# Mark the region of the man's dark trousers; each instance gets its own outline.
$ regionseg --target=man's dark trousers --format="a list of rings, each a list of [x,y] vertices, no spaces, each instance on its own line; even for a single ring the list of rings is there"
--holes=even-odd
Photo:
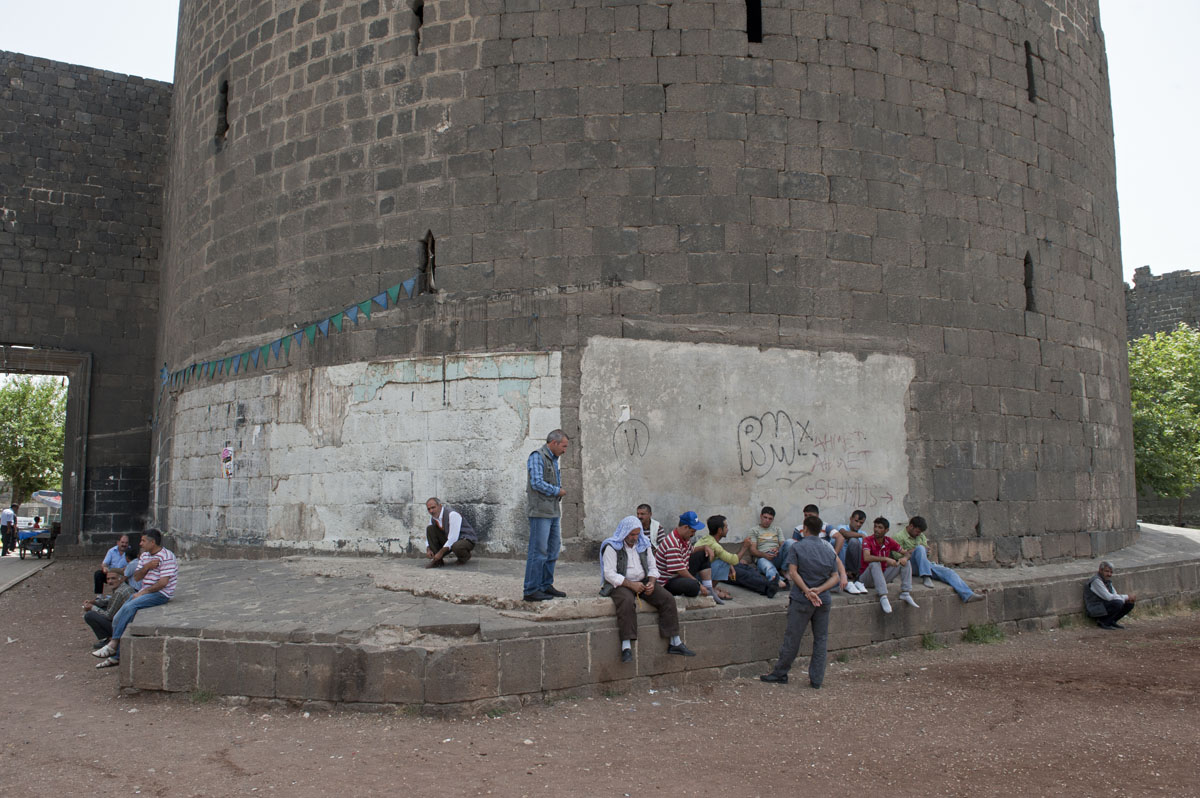
[[[430,548],[435,554],[445,546],[448,534],[445,530],[435,524],[429,524],[427,528],[427,542]],[[455,555],[459,563],[465,563],[471,558],[475,542],[467,538],[460,537],[449,549]]]
[[[815,687],[822,686],[826,665],[830,604],[826,599],[820,607],[815,606],[806,598],[799,599],[791,598],[789,603],[787,625],[778,660],[772,674],[786,677],[797,654],[806,627],[811,623],[813,635],[813,650],[809,665],[809,680]]]
[[[1104,602],[1105,609],[1109,612],[1106,615],[1095,618],[1099,626],[1114,625],[1134,608],[1134,602],[1117,599],[1113,599]]]
[[[100,611],[94,610],[88,610],[84,616],[84,620],[91,628],[96,636],[97,640],[107,640],[111,638],[112,630],[112,619]]]
[[[679,630],[677,609],[674,597],[662,585],[658,585],[648,596],[644,593],[639,597],[657,611],[660,636],[668,639],[677,634]],[[616,610],[619,638],[623,640],[637,640],[637,626],[636,603],[638,595],[628,588],[622,586],[614,588],[610,596],[616,606]]]

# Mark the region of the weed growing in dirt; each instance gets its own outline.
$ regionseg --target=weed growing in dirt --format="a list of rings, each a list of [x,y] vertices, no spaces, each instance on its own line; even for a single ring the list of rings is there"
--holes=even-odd
[[[486,713],[487,717],[493,719],[497,719],[505,715],[508,711],[507,709],[499,707],[490,709]]]
[[[849,662],[849,655],[843,652],[837,656],[836,661],[844,664]]]
[[[963,634],[962,638],[964,642],[972,643],[985,644],[1000,642],[1005,639],[1005,633],[994,623],[988,623],[984,624],[969,624],[967,629]]]
[[[922,634],[921,643],[922,648],[926,650],[938,650],[947,648],[947,645],[939,641],[934,633],[927,633]]]
[[[207,704],[215,698],[215,693],[207,689],[199,688],[190,693],[189,698],[193,704]]]
[[[1078,625],[1078,617],[1075,615],[1061,615],[1058,620],[1058,629],[1068,629]]]
[[[621,691],[613,689],[608,689],[603,692],[604,697],[610,699],[622,696],[625,694]]]

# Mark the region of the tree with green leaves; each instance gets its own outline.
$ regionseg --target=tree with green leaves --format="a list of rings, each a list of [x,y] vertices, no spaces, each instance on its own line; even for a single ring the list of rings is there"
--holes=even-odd
[[[15,376],[7,379],[0,387],[0,472],[10,483],[13,503],[21,504],[37,489],[60,489],[63,465],[66,389],[62,379],[42,376]]]
[[[1160,497],[1178,499],[1180,516],[1178,523],[1182,524],[1182,502],[1200,483],[1200,332],[1181,323],[1175,331],[1137,338],[1129,344],[1129,368],[1135,454],[1135,471],[1138,489],[1148,489]]]

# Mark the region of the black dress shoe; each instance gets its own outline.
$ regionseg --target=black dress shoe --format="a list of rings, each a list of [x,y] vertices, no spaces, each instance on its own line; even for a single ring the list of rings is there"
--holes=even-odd
[[[631,662],[633,658],[631,649],[622,649],[620,657],[622,663],[626,663]]]
[[[788,684],[788,674],[779,675],[771,673],[760,676],[760,680],[769,683]]]
[[[668,654],[690,657],[696,656],[695,651],[690,650],[685,644],[681,643],[677,645],[669,645],[667,649]]]
[[[553,598],[563,598],[567,597],[567,594],[556,589],[553,585],[541,591],[544,593]]]
[[[524,595],[522,600],[530,602],[548,601],[552,599],[553,597],[541,591],[536,591]]]

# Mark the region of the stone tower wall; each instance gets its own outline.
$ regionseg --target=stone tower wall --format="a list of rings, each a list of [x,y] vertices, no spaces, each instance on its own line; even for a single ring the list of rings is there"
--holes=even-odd
[[[184,0],[181,13],[162,300],[172,321],[160,328],[160,354],[173,370],[259,348],[419,273],[427,231],[436,238],[436,293],[422,293],[239,376],[177,384],[163,401],[156,447],[158,515],[195,542],[374,551],[423,549],[421,499],[433,493],[486,519],[492,548],[519,554],[523,532],[522,460],[550,427],[561,424],[574,439],[564,463],[567,552],[586,552],[639,501],[653,501],[662,518],[688,508],[728,514],[738,530],[763,502],[777,505],[789,526],[812,499],[835,521],[857,506],[898,519],[916,511],[929,518],[948,561],[1012,562],[1095,554],[1125,544],[1134,532],[1134,498],[1112,134],[1104,49],[1095,2],[764,1],[762,42],[749,42],[745,1],[640,3],[557,0],[434,0],[402,2]],[[217,478],[217,450],[236,450],[238,470]]]
[[[120,533],[144,528],[150,484],[149,460],[155,379],[154,350],[158,322],[159,270],[170,84],[0,51],[0,344],[63,350],[91,356],[88,438],[83,501],[82,544],[104,544]],[[29,370],[37,370],[38,355],[12,349]]]

